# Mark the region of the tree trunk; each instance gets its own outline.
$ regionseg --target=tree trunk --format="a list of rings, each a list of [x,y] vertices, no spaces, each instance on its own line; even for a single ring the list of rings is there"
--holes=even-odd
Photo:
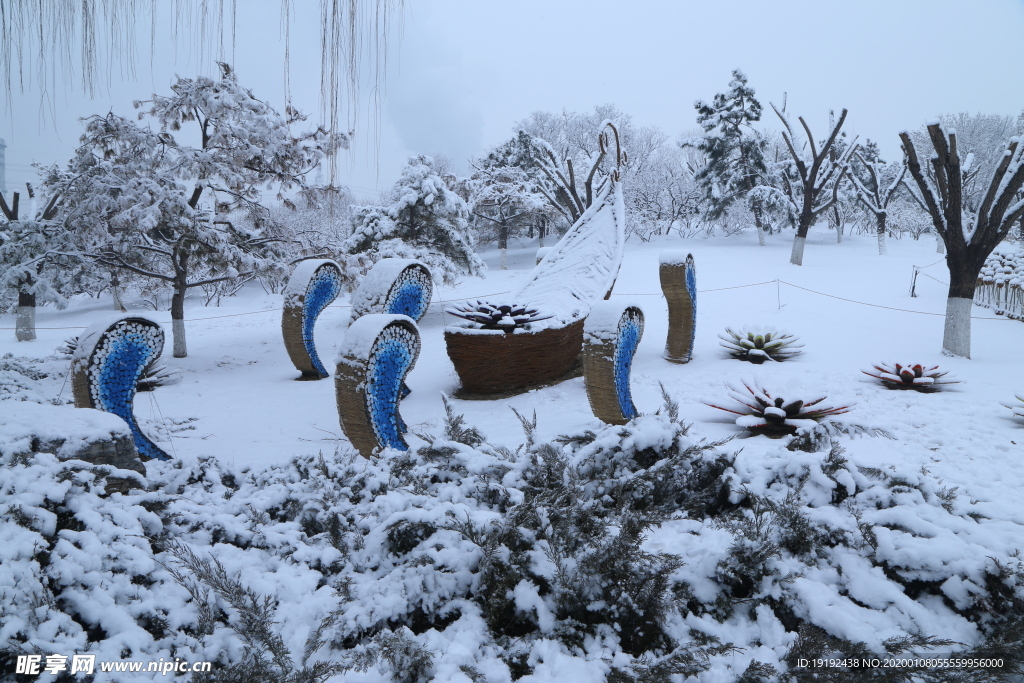
[[[944,241],[941,236],[936,233],[936,252],[940,254],[945,254],[946,250]]]
[[[499,226],[499,238],[500,260],[500,270],[507,270],[507,250],[508,244],[509,228],[506,223],[501,223]]]
[[[36,330],[35,326],[36,310],[36,298],[35,294],[23,291],[19,286],[18,299],[18,303],[16,317],[16,337],[17,341],[31,341],[36,339]],[[31,282],[25,283],[30,286]]]
[[[971,314],[978,273],[980,272],[980,264],[976,267],[961,255],[953,254],[946,260],[950,276],[942,353],[946,355],[970,358],[971,334]]]
[[[879,255],[883,256],[887,254],[886,236],[887,232],[886,218],[886,214],[881,213],[876,214],[877,232],[878,247]]]
[[[175,282],[171,302],[172,335],[173,341],[173,357],[178,358],[183,358],[187,356],[187,352],[184,319],[184,305],[185,295],[187,291],[184,281],[179,280]]]
[[[804,253],[805,238],[798,235],[794,239],[791,257],[791,264],[802,266],[803,253]]]
[[[120,283],[118,274],[116,270],[112,270],[110,279],[112,296],[114,309],[122,312],[126,312],[126,309],[121,299],[120,292]]]
[[[837,205],[834,204],[832,209],[833,211],[833,218],[835,222],[837,237],[837,243],[842,243],[843,233],[843,226]]]
[[[763,247],[766,246],[765,236],[762,217],[762,211],[759,202],[755,202],[752,209],[759,240],[759,246]]]

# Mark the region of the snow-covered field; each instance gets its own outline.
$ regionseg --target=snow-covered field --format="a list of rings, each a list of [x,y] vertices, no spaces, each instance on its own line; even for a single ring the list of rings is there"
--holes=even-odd
[[[931,239],[891,241],[888,256],[879,257],[872,236],[849,236],[836,245],[834,233],[822,229],[809,235],[803,267],[788,264],[792,235],[770,237],[768,247],[758,248],[754,234],[706,239],[656,238],[649,243],[629,242],[613,296],[640,304],[647,321],[632,370],[633,397],[641,413],[652,414],[662,405],[660,383],[677,403],[692,440],[718,440],[741,433],[727,414],[704,404],[726,400],[726,384],[749,379],[790,399],[828,395],[828,404],[854,406],[838,423],[886,432],[890,437],[861,433],[837,437],[850,461],[861,468],[895,468],[903,476],[921,475],[925,491],[957,488],[957,502],[946,510],[957,523],[908,514],[889,525],[929,540],[917,545],[880,537],[878,553],[894,558],[917,554],[924,574],[997,555],[1007,558],[1024,546],[1024,425],[1003,405],[1024,394],[1024,325],[975,306],[970,360],[940,356],[947,273]],[[214,309],[193,304],[186,309],[189,356],[169,359],[170,338],[164,351],[168,366],[181,370],[183,381],[136,397],[136,413],[144,430],[188,469],[208,455],[220,460],[223,471],[258,471],[303,455],[332,455],[347,444],[339,427],[332,380],[299,383],[280,338],[280,297],[252,287]],[[803,597],[798,615],[847,640],[876,644],[899,633],[922,633],[974,645],[977,628],[937,599],[922,603],[892,592],[894,584],[851,554],[838,574],[826,563],[792,580],[792,593]],[[435,301],[420,324],[423,348],[400,410],[412,433],[439,433],[445,424],[442,395],[455,391],[458,379],[444,349],[444,302],[468,297],[492,299],[517,288],[533,265],[536,243],[510,248],[508,271],[497,270],[498,253],[485,253],[490,272],[435,291]],[[451,402],[494,446],[522,444],[523,427],[512,408],[525,415],[537,411],[537,440],[602,428],[590,412],[582,377],[505,400]],[[52,355],[64,340],[112,309],[109,300],[77,300],[65,311],[39,310],[37,341],[14,342],[14,315],[0,316],[0,353],[28,358],[49,375],[34,386],[41,399],[71,401],[66,362]],[[658,251],[665,248],[691,250],[698,266],[697,335],[693,362],[677,366],[662,359],[668,315],[658,280]],[[742,655],[728,655],[694,681],[732,681],[753,657],[778,666],[796,636],[761,612],[721,623],[707,615],[679,617],[678,628],[698,629],[748,648]],[[691,588],[696,592],[732,543],[723,530],[699,529],[699,521],[679,519],[649,530],[645,549],[682,555]],[[728,358],[716,335],[748,323],[772,326],[799,336],[806,348],[793,361],[755,366]],[[761,467],[796,474],[811,455],[782,450],[780,441],[758,436],[731,441],[722,450],[743,452],[736,462],[737,478],[756,490]],[[933,394],[888,390],[860,372],[876,362],[938,364],[960,382]],[[520,680],[602,680],[609,668],[598,655],[544,655],[539,644],[532,653],[533,674]],[[346,294],[323,313],[315,331],[320,355],[329,367],[349,321]],[[245,574],[246,562],[228,553],[224,562],[285,603],[303,604],[304,576],[285,591],[288,579]],[[468,674],[456,667],[442,677],[456,641],[473,632],[471,623],[445,637],[435,636],[437,680],[468,681]],[[307,606],[281,617],[287,642],[301,644],[317,610]],[[960,578],[941,584],[948,600],[964,599],[977,587]],[[372,670],[348,674],[345,681],[388,680]],[[488,681],[509,680],[499,666],[488,668],[477,660]],[[908,295],[913,266],[928,266],[917,279],[915,299]],[[543,599],[535,594],[515,596],[522,610]],[[151,314],[170,329],[168,312]],[[413,448],[426,442],[410,434]]]
[[[974,307],[972,360],[940,356],[946,288],[948,276],[931,240],[893,242],[889,256],[879,257],[870,236],[848,236],[838,245],[832,232],[820,231],[809,238],[807,263],[800,268],[788,264],[789,236],[775,236],[766,248],[758,248],[752,236],[683,240],[672,238],[629,244],[613,296],[636,302],[645,311],[645,331],[632,370],[634,400],[641,412],[654,412],[661,404],[659,381],[681,404],[683,417],[710,440],[737,432],[727,415],[703,405],[702,401],[724,400],[725,384],[750,377],[784,393],[827,393],[836,403],[857,403],[845,420],[888,430],[899,438],[881,452],[873,440],[853,440],[848,448],[870,459],[876,452],[887,464],[897,451],[906,464],[925,465],[974,497],[1013,502],[1024,484],[1024,433],[1003,405],[1024,391],[1024,324]],[[168,451],[185,460],[211,454],[228,463],[257,469],[304,453],[332,452],[342,439],[331,381],[297,382],[280,334],[280,298],[254,287],[209,309],[194,304],[187,309],[188,358],[169,359],[169,312],[146,312],[167,326],[166,362],[184,373],[182,382],[136,398],[136,413]],[[440,424],[443,413],[440,393],[452,394],[459,382],[444,350],[443,327],[457,321],[443,313],[444,301],[500,295],[516,288],[533,264],[536,245],[510,249],[508,272],[497,270],[497,253],[485,254],[491,268],[485,278],[467,278],[453,288],[439,288],[429,311],[421,322],[422,354],[407,382],[414,392],[402,402],[402,413],[414,433]],[[595,426],[581,377],[501,401],[456,401],[459,410],[495,444],[520,442],[521,425],[511,410],[537,411],[539,435],[547,437]],[[699,298],[694,360],[683,366],[662,360],[668,311],[658,281],[658,251],[666,248],[691,250],[697,262]],[[15,342],[12,315],[0,316],[0,352],[42,359],[96,318],[111,314],[109,300],[78,300],[65,312],[46,307],[38,312],[38,340]],[[770,325],[799,336],[806,348],[793,362],[755,366],[728,359],[716,335],[747,323]],[[935,395],[888,391],[860,371],[879,361],[930,363],[949,370],[960,382]],[[342,295],[319,319],[316,330],[319,355],[330,365],[348,323],[347,295]],[[49,398],[71,400],[61,361],[47,362]],[[917,279],[916,298],[908,296],[913,265],[929,266]],[[826,294],[877,306],[921,312],[909,313],[829,298]],[[772,441],[758,437],[743,443],[747,450]],[[171,433],[159,432],[161,421]]]

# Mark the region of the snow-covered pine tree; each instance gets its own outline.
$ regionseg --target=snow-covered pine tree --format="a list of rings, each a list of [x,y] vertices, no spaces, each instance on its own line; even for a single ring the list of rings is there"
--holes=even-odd
[[[9,205],[0,193],[0,212],[4,221],[0,224],[0,309],[12,304],[16,307],[16,340],[29,341],[36,339],[35,323],[37,303],[53,303],[62,309],[66,304],[66,295],[75,281],[73,266],[80,265],[81,258],[76,249],[69,231],[53,221],[59,197],[55,194],[42,210],[37,210],[33,188],[28,184],[30,203],[29,211],[22,211],[20,193],[14,192]],[[22,213],[28,214],[28,218],[21,218]]]
[[[838,199],[839,188],[848,169],[850,156],[857,150],[856,138],[840,152],[833,149],[848,112],[844,107],[838,120],[831,125],[829,134],[819,147],[803,117],[797,117],[806,135],[805,145],[797,145],[798,140],[784,107],[780,109],[772,104],[773,109],[783,124],[782,138],[791,157],[796,175],[796,182],[784,183],[784,195],[797,219],[797,234],[794,241],[790,262],[795,265],[802,265],[804,246],[809,229],[821,214],[833,206]]]
[[[487,268],[474,251],[475,241],[469,227],[469,209],[467,203],[448,187],[436,171],[432,157],[417,155],[410,158],[400,178],[386,196],[389,203],[385,206],[354,207],[354,231],[345,243],[345,250],[351,254],[366,254],[372,263],[386,257],[415,258],[424,262],[447,283],[452,283],[461,275],[479,275]]]
[[[1014,224],[1024,216],[1024,199],[1020,195],[1024,182],[1024,150],[1018,137],[1011,137],[1001,155],[995,156],[994,168],[987,185],[979,184],[977,192],[965,191],[966,183],[982,172],[972,167],[973,155],[969,153],[965,159],[960,158],[956,131],[946,131],[941,121],[935,120],[926,126],[934,154],[930,159],[930,171],[923,170],[910,132],[900,132],[909,171],[916,184],[936,230],[945,244],[950,278],[943,341],[943,354],[970,358],[971,311],[978,276],[986,258],[1009,233]]]
[[[248,227],[229,220],[228,213],[242,209],[259,218],[266,210],[260,202],[262,187],[277,186],[279,200],[287,189],[305,186],[304,175],[318,164],[328,151],[347,144],[347,137],[328,134],[321,127],[294,137],[289,128],[306,117],[290,107],[284,117],[241,86],[228,64],[221,64],[221,78],[177,79],[170,97],[153,95],[140,117],[154,117],[162,126],[159,134],[113,114],[88,118],[82,142],[63,177],[64,219],[87,245],[97,264],[167,283],[172,287],[171,314],[175,357],[185,357],[184,300],[189,289],[239,277],[240,271],[253,272],[267,262],[269,245],[279,238],[265,234],[259,219]],[[201,138],[198,148],[182,144],[173,136],[185,124],[194,124]]]
[[[760,120],[762,108],[742,71],[733,70],[728,92],[716,94],[712,102],[697,101],[694,105],[698,113],[697,122],[704,131],[704,136],[683,140],[683,146],[693,146],[705,156],[706,164],[696,172],[695,179],[702,190],[708,219],[715,220],[720,218],[738,201],[747,201],[754,218],[760,245],[765,245],[766,216],[761,199],[750,191],[763,184],[768,172],[765,160],[766,139],[751,127],[753,123]]]
[[[469,204],[471,213],[486,234],[491,233],[496,239],[500,252],[502,270],[507,270],[507,252],[509,236],[530,223],[530,218],[547,205],[525,167],[516,164],[518,160],[516,140],[512,140],[498,147],[485,157],[473,164],[474,172],[467,183],[470,193]]]
[[[862,205],[875,217],[879,256],[887,254],[886,237],[888,229],[889,204],[900,193],[906,173],[906,165],[902,162],[885,163],[879,156],[876,143],[868,141],[862,150],[858,150],[854,155],[855,163],[851,164],[849,176]]]

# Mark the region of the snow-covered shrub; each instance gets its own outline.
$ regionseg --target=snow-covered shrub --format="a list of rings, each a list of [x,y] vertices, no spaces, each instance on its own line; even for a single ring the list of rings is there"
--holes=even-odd
[[[757,364],[761,364],[767,360],[782,361],[788,360],[800,353],[801,344],[796,344],[798,338],[785,332],[781,332],[770,327],[761,327],[745,326],[736,331],[726,327],[726,336],[718,335],[722,341],[720,345],[726,348],[731,357]]]
[[[332,674],[373,669],[394,682],[547,680],[660,682],[695,676],[708,681],[878,681],[883,680],[994,681],[1020,670],[1024,625],[1024,571],[1015,542],[1024,536],[1021,523],[996,517],[993,507],[959,497],[923,470],[860,467],[835,444],[825,452],[777,450],[726,455],[719,444],[696,441],[670,400],[660,413],[543,443],[535,437],[536,418],[522,418],[527,441],[515,449],[490,445],[449,407],[443,435],[425,435],[425,446],[368,460],[351,453],[301,458],[257,472],[236,471],[212,459],[189,463],[150,463],[149,489],[102,497],[104,469],[60,462],[46,455],[0,461],[0,526],[0,667],[23,652],[93,652],[112,660],[184,657],[215,662],[215,670],[194,681],[322,681]],[[925,656],[937,650],[965,657],[1002,657],[1002,670],[834,670],[799,668],[799,658]]]
[[[881,363],[873,366],[873,371],[863,370],[864,374],[881,380],[884,386],[891,389],[911,389],[921,392],[928,393],[938,391],[945,385],[959,382],[950,379],[942,380],[949,372],[939,372],[938,366],[927,366],[920,364],[897,364]]]
[[[424,262],[433,273],[449,284],[464,275],[480,275],[486,267],[474,251],[474,239],[468,224],[469,211],[465,201],[449,189],[434,169],[432,157],[414,156],[409,161],[401,177],[389,193],[387,206],[353,207],[353,232],[343,245],[349,254],[368,254],[371,264],[383,258],[415,259]]]
[[[754,434],[762,434],[772,437],[778,437],[795,434],[801,428],[813,428],[814,424],[827,417],[847,413],[851,406],[836,406],[821,405],[828,396],[822,396],[808,400],[801,399],[787,400],[780,396],[774,396],[765,389],[743,382],[745,392],[729,384],[729,397],[737,404],[732,407],[725,407],[709,403],[705,405],[739,415],[735,422],[739,426]]]
[[[1013,412],[1016,417],[1024,418],[1024,396],[1018,395],[1014,397],[1021,403],[1015,404],[1006,404],[1006,407],[1010,408]]]
[[[16,358],[9,353],[0,358],[0,401],[7,400],[31,401],[39,403],[48,403],[47,399],[37,386],[39,381],[47,377],[47,373],[22,358]]]

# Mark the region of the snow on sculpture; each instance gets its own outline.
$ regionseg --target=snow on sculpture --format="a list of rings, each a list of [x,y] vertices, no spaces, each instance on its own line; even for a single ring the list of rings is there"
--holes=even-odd
[[[630,376],[633,360],[643,333],[644,319],[642,310],[637,306],[605,301],[595,304],[585,322],[583,353],[584,376],[588,399],[595,416],[608,424],[625,424],[639,414],[633,402],[630,387]]]
[[[612,176],[603,186],[588,209],[532,271],[526,283],[505,300],[536,308],[545,319],[513,327],[507,332],[474,325],[446,328],[445,337],[448,352],[461,381],[460,395],[516,392],[567,378],[582,348],[584,320],[595,302],[609,296],[618,275],[625,238],[625,211],[620,183]]]
[[[337,402],[341,427],[346,436],[362,456],[368,457],[386,448],[406,451],[409,447],[402,436],[408,429],[398,411],[399,402],[406,395],[405,378],[416,362],[420,349],[419,330],[410,316],[396,314],[367,314],[354,321],[347,331],[338,356],[335,380]]]
[[[669,321],[668,332],[664,357],[671,362],[686,363],[691,360],[695,336],[696,308],[696,285],[694,260],[692,254],[677,250],[665,250],[660,253],[660,279],[663,292],[668,304]]]
[[[159,324],[146,318],[135,316],[122,316],[93,325],[80,336],[71,364],[72,390],[76,407],[97,409],[117,415],[128,424],[137,450],[142,459],[170,460],[170,456],[142,433],[133,412],[133,404],[137,383],[147,367],[159,358],[164,344],[164,333]]]
[[[428,267],[420,261],[409,259],[386,258],[377,262],[364,278],[352,298],[352,321],[370,313],[399,314],[408,316],[416,322],[420,321],[426,312],[433,293],[433,282],[431,273]]]
[[[292,273],[284,293],[284,302],[282,318],[282,329],[285,346],[294,365],[302,373],[298,380],[319,380],[330,375],[319,358],[314,343],[314,329],[317,318],[326,307],[338,297],[342,288],[342,276],[340,267],[334,261],[321,259],[307,259],[298,263]]]

